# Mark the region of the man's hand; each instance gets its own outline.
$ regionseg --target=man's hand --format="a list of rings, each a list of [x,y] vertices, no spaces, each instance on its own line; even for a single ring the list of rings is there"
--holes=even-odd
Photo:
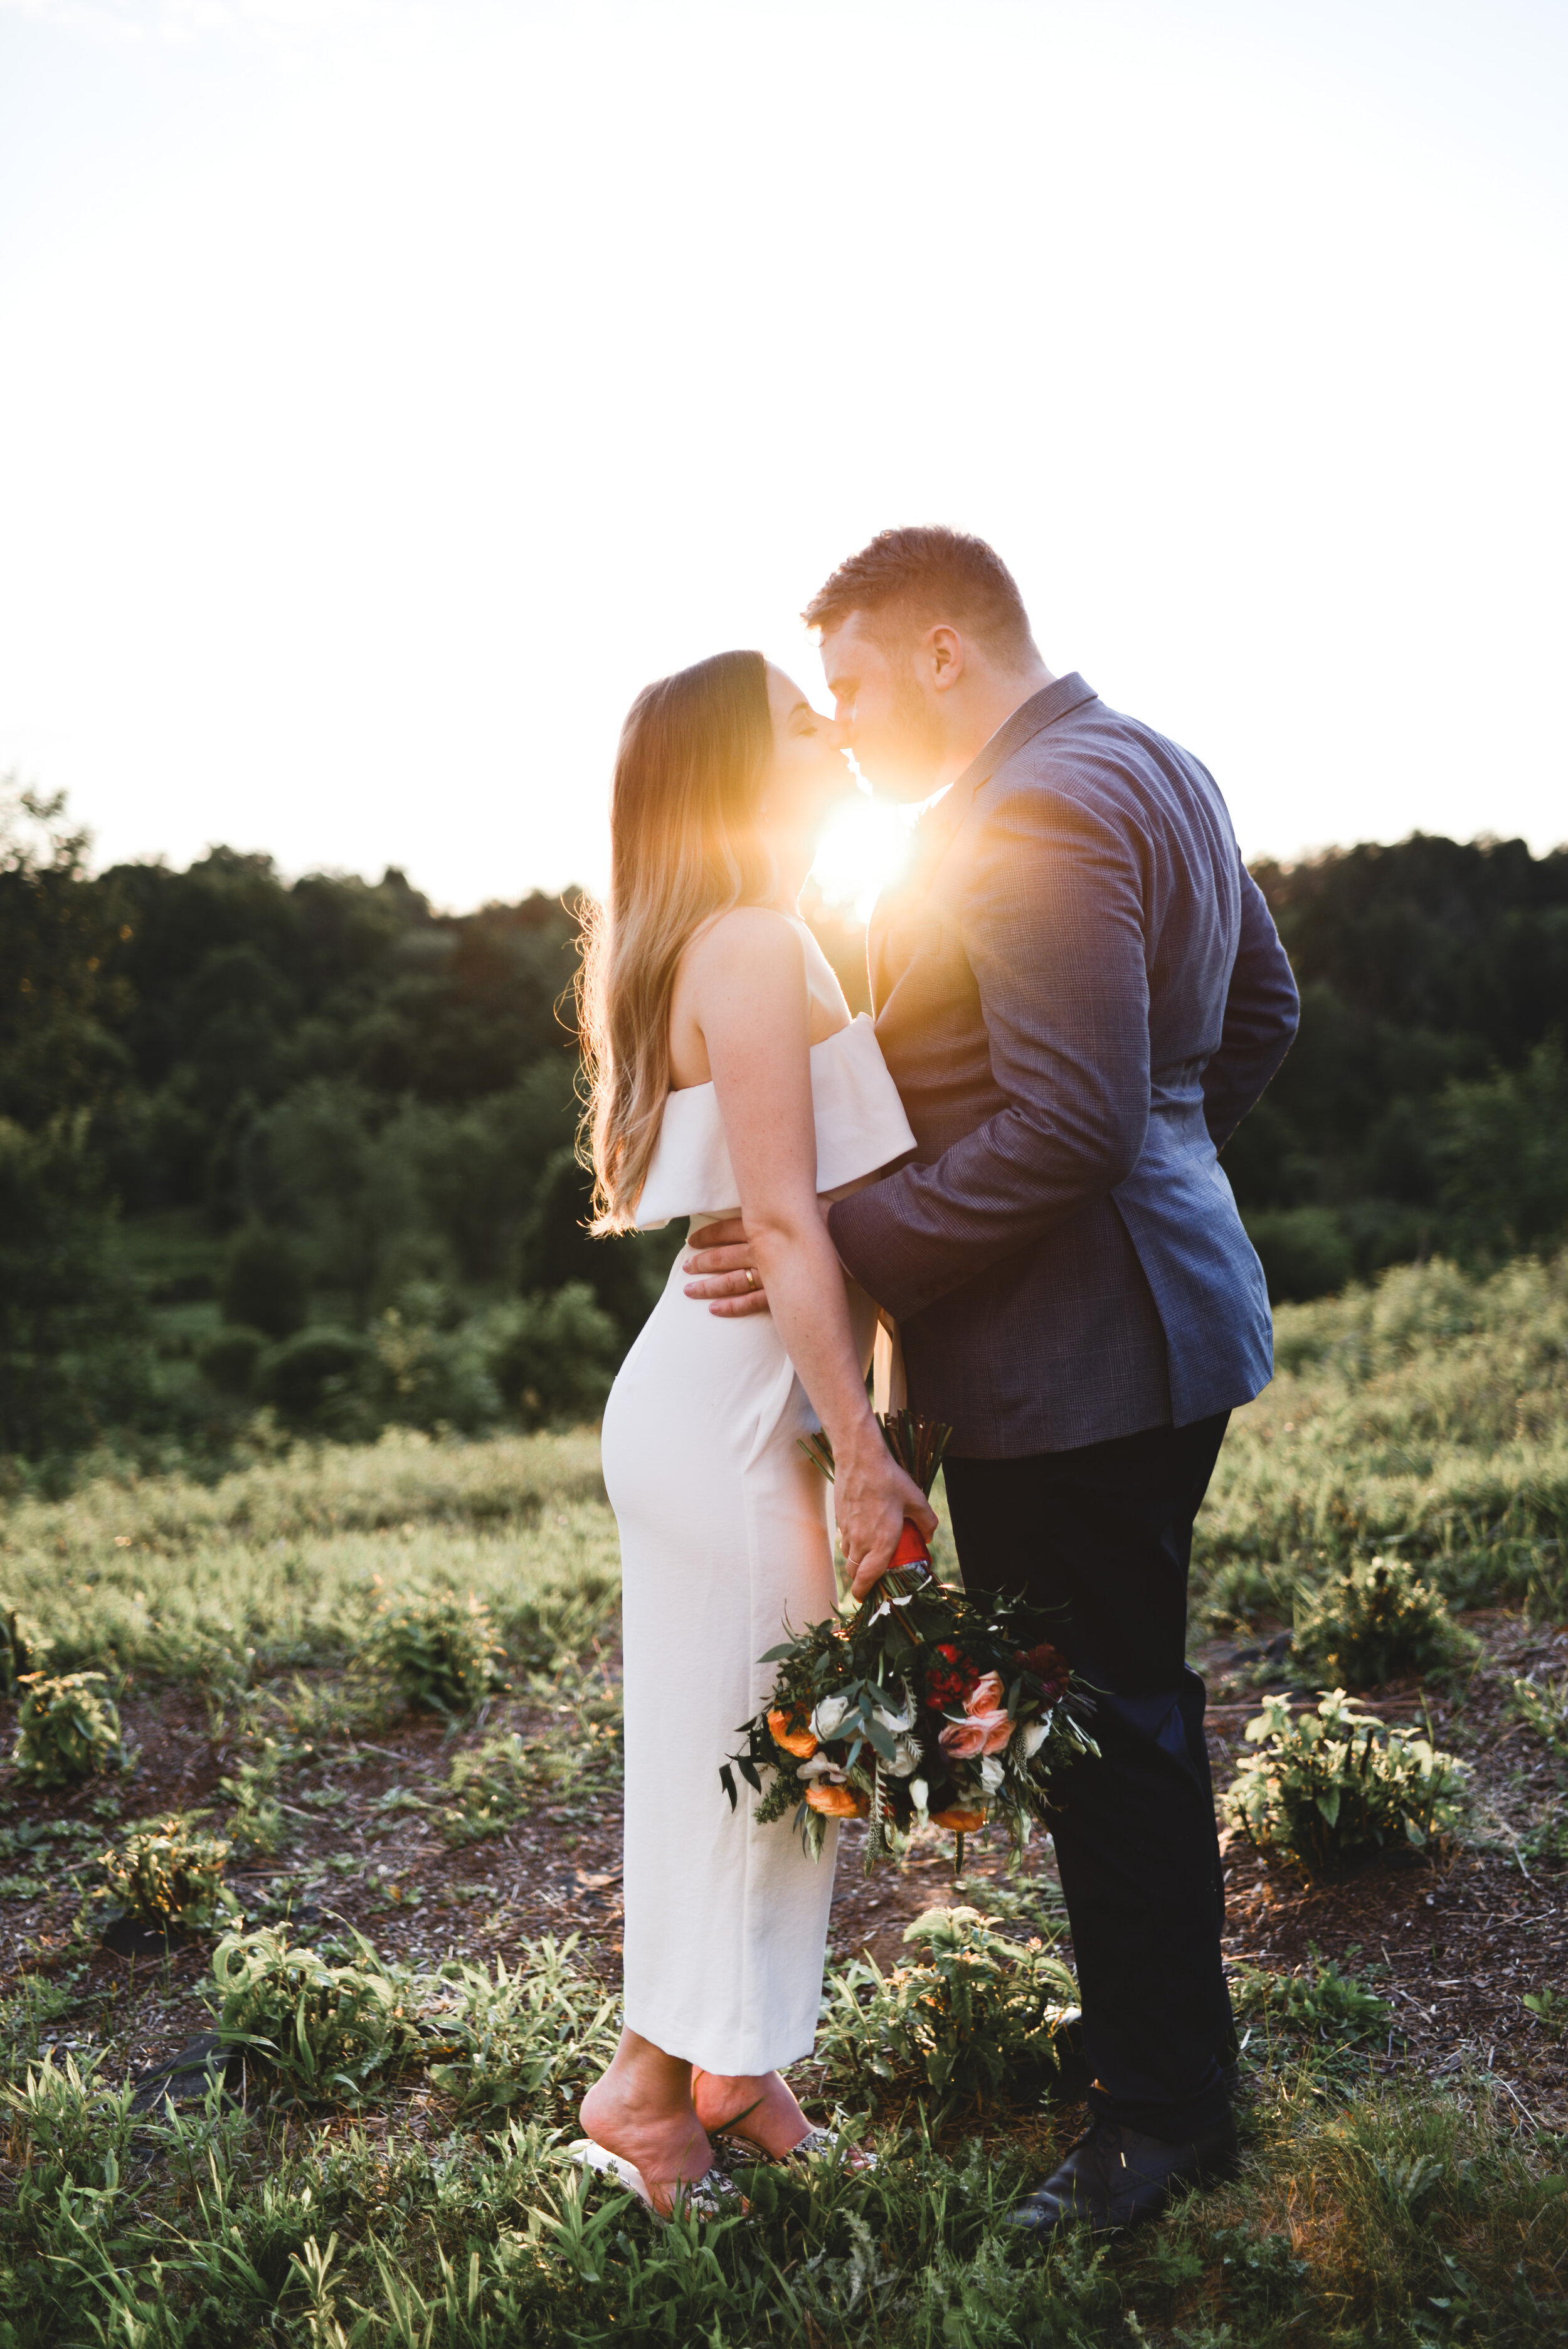
[[[709,1300],[709,1311],[721,1317],[737,1318],[769,1310],[763,1277],[756,1262],[744,1222],[738,1217],[705,1226],[700,1236],[701,1245],[689,1249],[682,1268],[690,1276],[683,1292],[691,1299]],[[819,1210],[826,1229],[831,1201],[820,1197]]]
[[[702,1246],[689,1250],[682,1268],[690,1276],[683,1292],[689,1298],[709,1300],[709,1312],[727,1319],[769,1311],[761,1275],[757,1268],[744,1223],[738,1217],[706,1226],[700,1235]]]

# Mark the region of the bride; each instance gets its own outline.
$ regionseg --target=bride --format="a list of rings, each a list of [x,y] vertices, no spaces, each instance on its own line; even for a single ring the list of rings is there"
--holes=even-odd
[[[662,2213],[684,2194],[707,2208],[718,2184],[708,2132],[724,2127],[773,2158],[820,2141],[779,2073],[814,2044],[831,1886],[832,1847],[813,1865],[787,1820],[757,1827],[750,1789],[732,1813],[717,1775],[739,1723],[763,1703],[772,1677],[762,1653],[834,1606],[829,1501],[860,1593],[888,1567],[905,1516],[929,1534],[934,1513],[885,1448],[865,1393],[875,1309],[841,1270],[820,1207],[907,1155],[914,1143],[867,1018],[851,1019],[837,979],[795,906],[826,808],[846,787],[839,730],[756,652],[729,652],[647,687],[626,717],[614,779],[612,888],[585,960],[583,1005],[599,1233],[653,1228],[686,1216],[692,1228],[743,1212],[772,1312],[742,1318],[686,1282],[680,1260],[615,1381],[603,1419],[603,1464],[622,1544],[626,1775],[624,1829],[624,2028],[614,2061],[583,2102],[583,2158],[614,2170]],[[797,1445],[819,1423],[831,1438],[838,1475],[829,1488]]]

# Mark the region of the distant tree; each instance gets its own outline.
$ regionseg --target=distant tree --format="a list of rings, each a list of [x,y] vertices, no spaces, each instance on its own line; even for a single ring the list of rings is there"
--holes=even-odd
[[[36,1133],[0,1119],[0,1451],[30,1457],[78,1447],[141,1412],[150,1401],[144,1306],[116,1258],[114,1215],[104,1190],[101,1169],[87,1146],[86,1112],[60,1115]]]
[[[114,890],[87,874],[88,833],[66,826],[63,794],[45,799],[13,783],[0,786],[0,1114],[37,1128],[63,1111],[97,1103],[130,1074],[129,1055],[111,1030],[130,1008],[129,989],[108,975],[107,961],[129,930],[119,920]]]
[[[1522,1069],[1496,1071],[1488,1080],[1451,1082],[1439,1104],[1437,1145],[1443,1171],[1442,1193],[1461,1250],[1494,1259],[1539,1247],[1568,1234],[1568,1062],[1559,1039],[1552,1038],[1535,1047]]]

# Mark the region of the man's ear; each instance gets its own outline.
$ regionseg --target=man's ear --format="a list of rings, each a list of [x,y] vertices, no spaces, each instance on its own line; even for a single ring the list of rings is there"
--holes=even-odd
[[[953,688],[963,676],[965,665],[965,650],[963,638],[956,630],[945,624],[939,624],[928,632],[927,647],[931,680],[934,689],[940,692]]]

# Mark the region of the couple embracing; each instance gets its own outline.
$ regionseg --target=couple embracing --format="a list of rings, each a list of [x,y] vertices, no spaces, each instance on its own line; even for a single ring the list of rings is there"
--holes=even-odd
[[[618,1376],[603,1418],[603,1468],[623,1550],[625,1723],[624,2030],[615,2058],[583,2102],[584,2158],[613,2168],[660,2210],[723,2207],[710,2135],[723,2128],[765,2157],[858,2154],[811,2126],[779,2074],[813,2047],[832,1879],[782,1821],[758,1826],[749,1789],[732,1816],[716,1761],[769,1692],[765,1651],[835,1604],[829,1507],[859,1597],[888,1569],[905,1516],[929,1534],[934,1513],[883,1444],[865,1388],[878,1319],[897,1330],[911,1405],[953,1428],[944,1470],[952,1533],[968,1590],[1018,1594],[1053,1612],[1051,1639],[1096,1688],[1099,1759],[1072,1772],[1052,1828],[1080,1985],[1091,2126],[1014,2217],[1042,2240],[1064,2224],[1128,2225],[1231,2163],[1233,2023],[1221,1961],[1222,1889],[1199,1679],[1183,1660],[1191,1533],[1231,1411],[1272,1375],[1264,1280],[1215,1155],[1275,1071],[1297,1021],[1290,968],[1212,776],[1191,754],[1045,666],[1007,567],[978,539],[927,527],[885,532],[841,566],[807,607],[836,713],[830,720],[758,653],[725,653],[645,688],[626,718],[614,781],[612,887],[584,970],[599,1231],[690,1223],[689,1245]],[[925,801],[908,873],[875,908],[869,942],[875,1020],[854,1017],[796,904],[849,750],[873,787]],[[797,1442],[820,1425],[838,1465],[827,1488]]]

